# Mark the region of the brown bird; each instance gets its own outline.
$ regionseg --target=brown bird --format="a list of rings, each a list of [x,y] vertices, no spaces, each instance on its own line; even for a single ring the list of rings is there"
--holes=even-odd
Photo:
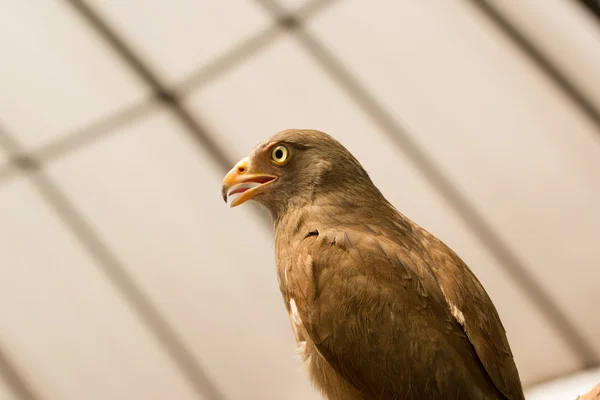
[[[260,143],[250,156],[240,161],[225,177],[222,194],[225,201],[233,197],[232,208],[252,199],[265,207],[271,214],[275,238],[277,277],[301,357],[306,363],[312,382],[328,400],[463,399],[524,399],[520,378],[498,313],[483,287],[463,261],[446,245],[395,209],[382,195],[361,165],[344,146],[327,134],[313,130],[285,130]]]

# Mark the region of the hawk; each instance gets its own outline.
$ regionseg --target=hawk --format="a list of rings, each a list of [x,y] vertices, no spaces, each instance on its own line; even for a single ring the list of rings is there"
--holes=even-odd
[[[524,400],[522,385],[504,329],[496,309],[482,285],[459,256],[441,241],[398,211],[380,192],[356,158],[339,142],[327,134],[316,130],[286,130],[276,134],[256,147],[250,156],[238,162],[224,178],[222,196],[233,208],[251,199],[265,207],[271,216],[274,235],[277,278],[301,357],[305,362],[313,383],[328,400],[470,399],[495,399]]]

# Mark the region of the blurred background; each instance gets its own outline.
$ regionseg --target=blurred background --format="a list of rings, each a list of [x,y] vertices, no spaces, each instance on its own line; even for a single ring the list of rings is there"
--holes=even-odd
[[[354,153],[389,200],[405,214],[446,242],[465,260],[486,287],[501,316],[529,399],[573,399],[600,381],[600,3],[595,0],[176,0],[0,1],[0,400],[40,400],[169,399],[188,400],[319,399],[295,355],[291,328],[276,283],[272,237],[266,215],[253,207],[227,208],[219,194],[225,172],[268,136],[286,128],[315,128],[332,134]]]

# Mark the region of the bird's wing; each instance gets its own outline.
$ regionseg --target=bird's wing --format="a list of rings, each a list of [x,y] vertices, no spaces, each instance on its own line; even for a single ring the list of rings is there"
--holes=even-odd
[[[314,282],[312,287],[292,294],[301,324],[319,352],[336,371],[368,398],[402,398],[403,393],[427,399],[435,393],[444,393],[451,398],[477,398],[492,397],[496,392],[459,324],[453,319],[443,294],[432,272],[423,262],[400,250],[398,244],[384,237],[352,231],[331,230],[307,237],[296,249],[297,255],[291,269],[300,272],[290,275],[289,279],[297,279],[296,287],[306,287],[306,281]]]
[[[499,315],[487,293],[477,278],[461,259],[448,247],[442,242],[421,228],[417,229],[425,247],[429,249],[430,259],[428,264],[442,290],[452,314],[463,328],[488,374],[496,386],[509,400],[525,400],[517,368]]]

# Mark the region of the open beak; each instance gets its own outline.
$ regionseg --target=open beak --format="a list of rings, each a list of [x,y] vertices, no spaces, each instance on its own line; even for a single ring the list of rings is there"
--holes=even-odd
[[[264,174],[254,174],[248,173],[248,156],[240,161],[228,172],[223,181],[222,194],[223,199],[227,203],[229,198],[234,197],[229,207],[235,207],[244,203],[263,191],[265,187],[274,182],[277,178],[276,176]]]

